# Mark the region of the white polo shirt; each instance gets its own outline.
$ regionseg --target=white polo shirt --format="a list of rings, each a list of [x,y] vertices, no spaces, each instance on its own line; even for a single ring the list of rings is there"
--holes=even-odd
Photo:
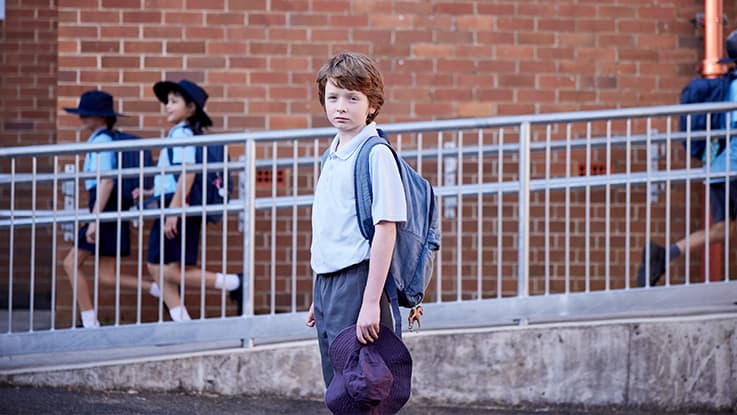
[[[369,137],[378,136],[375,123],[371,123],[362,129],[360,133],[347,144],[335,150],[339,142],[339,135],[335,137],[331,144],[328,156],[316,186],[312,212],[312,228],[311,265],[315,273],[322,274],[334,272],[366,260],[370,258],[370,247],[368,241],[361,235],[356,215],[354,183],[354,166],[356,157],[361,146]],[[398,168],[391,150],[384,145],[374,147],[369,155],[369,166],[373,192],[372,213],[374,225],[381,221],[404,222],[407,214],[405,196]]]

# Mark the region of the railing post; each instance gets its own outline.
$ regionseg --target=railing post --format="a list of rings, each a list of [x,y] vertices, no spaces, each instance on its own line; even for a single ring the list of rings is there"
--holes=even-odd
[[[519,203],[518,222],[518,297],[527,297],[529,294],[529,224],[530,200],[530,125],[529,121],[525,121],[520,124],[519,135],[519,194],[518,199]]]
[[[254,284],[255,237],[254,233],[255,223],[255,143],[254,139],[247,139],[245,144],[244,171],[244,176],[245,185],[240,187],[244,190],[243,231],[243,299],[243,315],[253,316],[254,312],[254,294],[253,290]]]

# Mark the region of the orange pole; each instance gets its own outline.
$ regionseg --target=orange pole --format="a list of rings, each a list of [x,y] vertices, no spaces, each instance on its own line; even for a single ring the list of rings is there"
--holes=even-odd
[[[723,4],[722,0],[705,0],[704,27],[705,51],[701,67],[703,77],[708,78],[715,78],[726,72],[726,66],[717,62],[721,57],[723,49],[723,27],[722,23],[723,9]]]
[[[702,74],[703,78],[715,78],[722,75],[726,72],[726,65],[717,63],[721,58],[723,49],[723,26],[722,22],[723,10],[723,0],[705,0],[704,5],[705,10],[704,15],[704,36],[705,46],[704,59],[701,66]],[[719,243],[709,245],[709,256],[704,255],[702,270],[703,280],[715,281],[719,281],[723,274],[722,263],[723,265],[723,246]],[[709,220],[706,226],[711,226],[713,222],[709,211]],[[710,197],[706,193],[705,198]]]

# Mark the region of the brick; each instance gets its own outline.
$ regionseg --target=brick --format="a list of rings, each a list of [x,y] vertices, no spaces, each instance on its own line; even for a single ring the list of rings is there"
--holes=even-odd
[[[184,30],[186,40],[187,39],[194,39],[201,40],[206,39],[219,40],[223,39],[225,35],[225,31],[223,27],[216,27],[206,26],[202,27],[198,26],[192,27],[186,27]]]
[[[158,41],[129,41],[125,40],[124,43],[124,51],[127,53],[153,53],[160,54],[163,50],[163,46],[162,42]]]
[[[169,53],[179,53],[183,54],[204,53],[205,51],[205,42],[201,41],[195,41],[175,42],[169,41],[166,45],[166,51]]]
[[[285,73],[263,72],[252,72],[250,75],[250,82],[257,84],[284,84],[288,83],[289,79],[289,75]]]
[[[474,15],[476,16],[460,16],[456,18],[456,28],[459,30],[494,30],[496,26],[495,23],[495,18],[492,16]]]
[[[227,84],[234,84],[245,83],[247,80],[247,72],[238,72],[230,70],[226,72],[217,72],[209,71],[207,77],[208,83]]]
[[[448,14],[455,15],[474,14],[474,5],[470,3],[452,2],[439,2],[434,5],[433,13],[438,14]]]
[[[115,53],[119,52],[120,48],[120,42],[114,41],[80,41],[80,51],[83,53],[92,53],[96,52],[109,53]]]
[[[204,18],[204,14],[200,13],[193,12],[165,11],[164,14],[164,22],[167,24],[174,24],[197,25],[201,25],[205,23]]]
[[[328,16],[324,14],[290,14],[289,19],[289,25],[293,27],[296,26],[305,26],[322,27],[327,26],[328,22]]]
[[[175,70],[174,70],[166,71],[165,74],[164,79],[175,81],[178,81],[183,79],[187,79],[194,82],[199,83],[203,83],[205,80],[205,73],[202,71]],[[213,91],[207,91],[211,93]]]
[[[207,13],[206,18],[206,23],[209,25],[243,25],[245,22],[244,15],[240,14],[230,13]]]
[[[449,45],[439,45],[428,43],[419,43],[412,46],[412,54],[416,57],[437,57],[452,56],[453,47]]]
[[[499,16],[504,15],[512,15],[516,14],[516,2],[481,2],[477,4],[477,8],[478,14],[483,15]]]
[[[360,42],[392,42],[392,31],[386,30],[364,30],[358,29],[353,31],[352,35],[353,37],[353,41]],[[425,41],[432,41],[432,33],[426,32],[404,31],[400,31],[395,34],[397,43],[417,42],[422,41],[419,36],[430,39]],[[410,33],[417,33],[418,39],[414,40],[410,40],[405,36],[411,36]],[[314,37],[314,30],[313,32],[313,39]]]
[[[531,31],[535,29],[535,19],[531,18],[507,17],[501,17],[497,19],[496,26],[497,29],[503,31]]]
[[[192,69],[221,69],[226,67],[226,59],[223,57],[215,57],[209,56],[207,57],[187,57],[186,61],[187,63],[186,67]]]
[[[198,10],[202,9],[209,10],[225,10],[225,0],[186,0],[186,8],[192,10]]]
[[[303,29],[277,28],[270,28],[268,31],[268,39],[275,41],[307,41],[307,30]],[[349,38],[346,30],[332,30],[328,32],[327,38],[331,40],[340,40]],[[313,37],[315,32],[319,33],[323,32],[319,29],[315,29],[313,32]],[[342,37],[340,37],[342,33]]]
[[[140,68],[140,60],[138,57],[120,56],[103,56],[101,59],[103,69],[104,68]]]
[[[267,57],[229,57],[229,67],[232,68],[257,69],[267,69]]]
[[[383,15],[379,14],[369,16],[369,25],[373,28],[398,29],[403,29],[411,28],[412,24],[411,20],[407,16],[403,15]]]
[[[183,36],[183,28],[178,26],[170,25],[164,26],[143,26],[143,39],[175,39],[180,40]]]
[[[125,11],[123,14],[123,22],[128,23],[162,23],[163,19],[163,14],[159,11]]]
[[[321,12],[337,14],[347,14],[350,10],[350,2],[346,0],[313,0],[311,9],[315,12]]]
[[[267,0],[250,0],[246,1],[240,0],[228,0],[227,9],[232,11],[237,10],[252,11],[257,10],[261,11],[266,10],[267,4]]]
[[[144,59],[144,67],[149,69],[158,68],[164,69],[173,68],[181,68],[183,65],[183,57],[168,57],[146,56]]]
[[[288,49],[287,44],[277,43],[267,43],[253,42],[249,44],[249,48],[250,54],[257,55],[265,55],[282,54],[286,54]]]
[[[79,13],[79,21],[83,23],[95,23],[99,24],[104,23],[120,23],[121,19],[121,13],[118,11],[94,11],[80,10]]]
[[[141,9],[141,0],[133,0],[129,1],[125,0],[102,0],[102,8],[112,8],[135,9]]]
[[[207,49],[207,54],[218,55],[223,55],[227,56],[233,54],[245,54],[247,51],[247,44],[244,42],[208,42],[206,47]]]
[[[253,25],[260,26],[284,26],[286,23],[286,15],[282,13],[253,13],[248,15],[247,21],[249,26]]]
[[[140,28],[137,26],[133,26],[113,25],[111,26],[100,26],[100,38],[103,39],[114,38],[112,39],[129,38],[139,38]]]
[[[184,0],[144,0],[144,9],[150,10],[151,9],[171,9],[180,10],[184,9]]]
[[[264,30],[260,28],[240,27],[226,27],[226,38],[229,40],[240,40],[244,41],[249,40],[266,40],[266,34]]]
[[[571,32],[575,31],[576,24],[576,20],[571,19],[549,18],[538,18],[536,24],[537,31],[567,32]]]

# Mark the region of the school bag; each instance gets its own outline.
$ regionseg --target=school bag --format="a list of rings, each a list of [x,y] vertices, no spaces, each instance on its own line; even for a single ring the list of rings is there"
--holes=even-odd
[[[120,168],[124,169],[155,166],[150,150],[143,149],[143,166],[141,166],[140,154],[138,149],[122,151],[121,164]],[[121,208],[126,211],[136,204],[132,196],[132,190],[140,187],[139,176],[123,176],[120,184],[121,190]],[[131,140],[137,140],[141,137],[117,130],[108,130],[104,132],[111,137],[114,141]],[[144,176],[143,183],[143,188],[147,189],[153,187],[153,176]],[[116,152],[114,159],[117,164],[118,157]],[[115,188],[112,193],[117,195],[117,188]],[[116,178],[116,185],[118,184]]]
[[[735,78],[733,70],[729,72],[717,78],[696,78],[690,81],[683,89],[681,93],[681,104],[720,102],[727,102],[730,85]],[[705,131],[707,127],[707,119],[709,118],[710,127],[712,131],[726,128],[726,112],[712,112],[711,114],[705,113],[681,114],[680,119],[680,132],[687,132],[687,116],[691,115],[691,131]],[[705,161],[706,139],[691,139],[691,156]],[[710,158],[713,158],[724,148],[726,141],[723,137],[712,142]],[[684,140],[682,143],[685,149],[688,141]]]
[[[386,145],[391,151],[397,163],[405,195],[407,207],[407,221],[398,224],[394,249],[385,288],[394,316],[396,334],[401,337],[401,318],[399,306],[410,308],[410,326],[414,315],[419,325],[419,316],[422,312],[420,306],[432,276],[434,260],[440,245],[439,219],[437,209],[437,200],[432,185],[399,156],[390,144],[383,130],[377,129],[379,136],[370,137],[362,145],[356,157],[354,168],[354,186],[358,224],[363,237],[371,243],[374,233],[373,219],[371,215],[371,209],[373,198],[369,162],[370,151],[377,145]],[[323,155],[323,165],[327,158],[329,150]]]
[[[203,163],[203,158],[204,148],[207,147],[207,156],[206,156],[208,167],[205,183],[206,187],[206,192],[203,187],[202,172],[201,168],[193,167],[197,172],[194,182],[191,188],[187,199],[190,206],[201,206],[225,204],[232,194],[233,188],[233,180],[230,173],[227,177],[227,193],[225,192],[226,186],[224,181],[225,175],[224,168],[212,169],[209,167],[213,164],[231,160],[225,153],[225,149],[223,145],[209,145],[195,147],[195,163],[199,165]],[[206,215],[207,222],[215,224],[219,223],[222,219],[222,212],[208,212]],[[173,148],[169,147],[167,150],[169,159],[171,165],[178,165],[182,163],[173,163]],[[203,196],[206,193],[206,199],[203,204]],[[175,174],[177,181],[180,174]]]

